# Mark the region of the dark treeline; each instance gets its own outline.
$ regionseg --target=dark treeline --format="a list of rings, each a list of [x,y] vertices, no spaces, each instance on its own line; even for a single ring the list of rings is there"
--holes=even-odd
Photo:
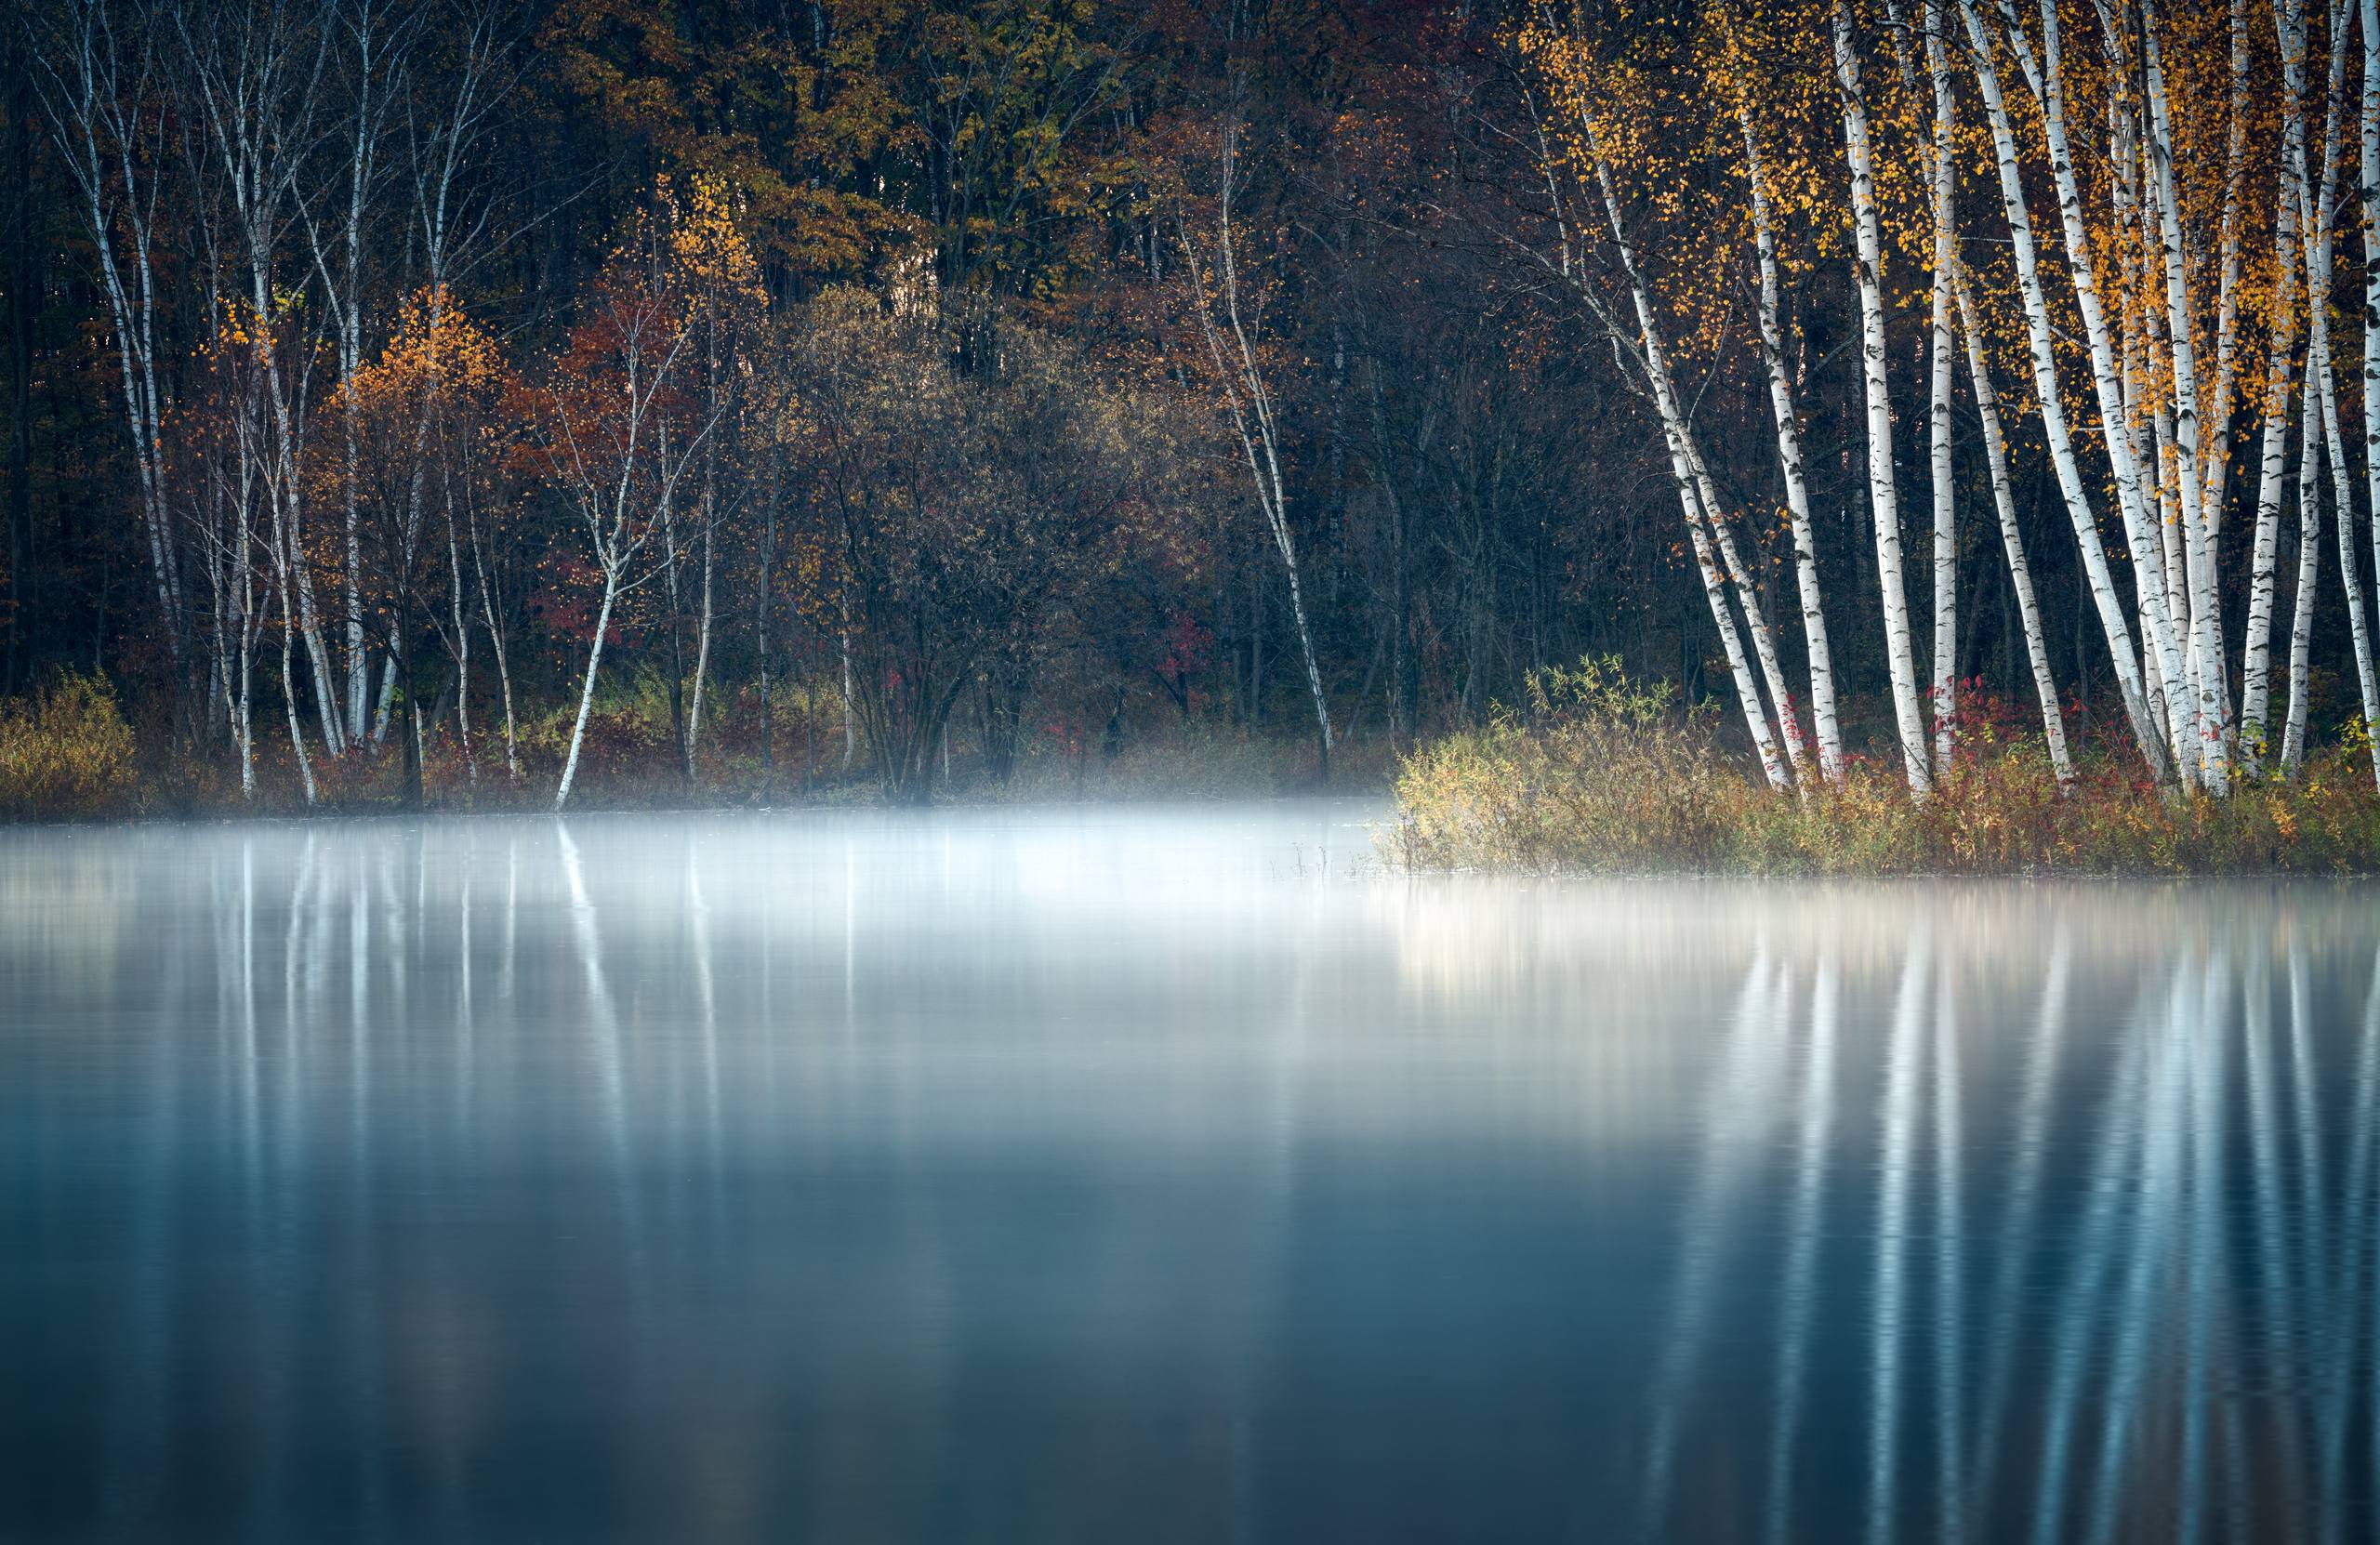
[[[30,0],[6,28],[7,591],[0,598],[0,696],[104,674],[152,760],[202,798],[569,797],[574,786],[751,788],[871,777],[900,797],[1176,736],[1296,737],[1307,766],[1486,718],[1537,668],[1594,654],[1738,703],[1724,649],[1749,601],[1777,623],[1788,676],[1806,672],[1793,526],[1763,364],[1767,316],[1793,379],[1811,572],[1835,601],[1829,671],[1842,741],[1894,747],[1899,646],[1931,640],[1935,678],[2027,701],[2041,680],[2121,733],[2124,710],[2000,273],[1977,267],[2002,380],[2005,479],[1961,364],[1943,459],[1928,443],[1926,263],[1924,146],[1924,87],[1893,80],[1894,8],[1843,14],[1872,73],[1888,235],[1883,352],[1905,382],[1886,471],[1965,512],[1939,528],[1904,496],[1913,553],[1949,566],[1949,589],[1881,582],[1854,215],[1832,97],[1823,8],[1761,63],[1763,132],[1785,138],[1779,191],[1784,295],[1765,310],[1713,39],[1730,18],[1686,2],[1573,15],[1427,0]],[[2354,708],[2341,629],[2313,628],[2304,686],[2320,735]],[[1989,138],[1975,126],[1957,151],[1976,251],[1999,250]],[[1682,522],[1661,394],[1673,387],[1714,508]],[[2030,657],[1994,501],[2012,506],[2043,633]],[[1729,589],[1696,556],[1716,529],[1742,549]],[[2225,422],[2253,503],[2254,403]],[[1794,745],[1805,733],[1792,691],[1767,710]],[[2260,327],[2229,391],[2256,396]],[[1647,337],[1668,348],[1667,388],[1647,375]],[[2342,392],[2362,342],[2338,328]],[[2185,166],[2221,184],[2220,153]]]

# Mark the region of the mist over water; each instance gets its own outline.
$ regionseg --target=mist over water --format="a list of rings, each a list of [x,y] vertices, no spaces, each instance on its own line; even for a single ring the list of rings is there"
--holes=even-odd
[[[1372,859],[1369,805],[433,821],[0,832],[0,1539],[817,1539],[2365,1540],[2380,1529],[2380,891],[2362,886],[1594,882],[1395,876]]]

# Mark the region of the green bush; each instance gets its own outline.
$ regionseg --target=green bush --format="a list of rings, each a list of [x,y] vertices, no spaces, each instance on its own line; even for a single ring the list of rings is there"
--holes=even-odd
[[[2085,754],[2072,786],[2061,790],[2038,734],[1977,735],[1923,803],[1911,799],[1897,761],[1852,757],[1840,778],[1791,792],[1772,792],[1718,747],[1716,714],[1678,709],[1669,688],[1631,682],[1608,658],[1532,679],[1526,720],[1509,716],[1423,746],[1404,759],[1395,783],[1397,855],[1410,867],[1633,873],[1673,871],[1789,875],[2352,873],[2380,872],[2380,804],[2365,753],[2350,742],[2310,761],[2294,780],[2243,781],[2224,799],[2155,788],[2116,750]]]
[[[0,704],[0,817],[92,817],[126,813],[132,809],[137,788],[134,733],[120,711],[113,691],[102,676],[65,673],[24,701]]]

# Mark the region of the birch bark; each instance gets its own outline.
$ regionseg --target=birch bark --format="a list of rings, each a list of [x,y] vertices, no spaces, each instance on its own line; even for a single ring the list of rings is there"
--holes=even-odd
[[[2360,693],[2366,723],[2380,722],[2380,691],[2375,691],[2373,654],[2355,547],[2351,471],[2346,453],[2327,318],[2334,275],[2335,218],[2346,50],[2335,44],[2343,37],[2348,11],[2344,0],[2334,0],[2329,10],[2333,46],[2327,80],[2321,173],[2318,189],[2311,188],[2302,162],[2299,168],[2300,199],[2312,198],[2305,228],[2309,328],[2308,394],[2316,402],[2319,430],[2332,476],[2339,535],[2338,552]],[[2301,719],[2305,695],[2301,683],[2293,680],[2293,718]],[[2304,728],[2298,723],[2298,760],[2302,760]]]
[[[2284,154],[2275,226],[2274,321],[2268,355],[2256,516],[2252,547],[2248,619],[2242,665],[2240,712],[2242,756],[2260,768],[2268,754],[2271,629],[2277,588],[2275,570],[2281,511],[2284,497],[2288,419],[2295,350],[2295,323],[2297,303],[2296,200]],[[2297,111],[2294,99],[2284,105],[2284,121],[2294,122]]]
[[[1223,129],[1218,204],[1217,254],[1211,265],[1232,340],[1228,349],[1206,291],[1207,275],[1184,221],[1178,230],[1188,268],[1187,282],[1201,331],[1249,467],[1258,499],[1283,564],[1316,724],[1320,772],[1327,777],[1332,747],[1330,718],[1309,627],[1295,543],[1287,517],[1287,490],[1278,461],[1276,427],[1270,394],[1241,310],[1235,236],[1231,218],[1239,125],[1235,118]]]
[[[2200,472],[2200,411],[2192,319],[2173,162],[2173,134],[2158,33],[2155,0],[2142,0],[2150,152],[2162,243],[2169,345],[2174,376],[2175,470],[2188,548],[2187,563],[2193,663],[2190,679],[2197,695],[2188,717],[2198,736],[2195,751],[2202,778],[2211,793],[2228,793],[2229,778],[2226,739],[2215,686],[2221,671],[2215,556]]]
[[[2310,380],[2312,366],[2309,356],[2309,382],[2303,395],[2298,495],[2300,529],[2299,563],[2290,645],[2288,697],[2281,759],[2283,775],[2293,774],[2303,762],[2313,614],[2319,591],[2321,523],[2320,487],[2322,443],[2319,393]]]
[[[1932,784],[1924,725],[1919,702],[1903,574],[1881,275],[1882,242],[1875,203],[1870,132],[1847,0],[1835,0],[1832,9],[1833,59],[1842,110],[1857,247],[1856,273],[1860,304],[1870,489],[1895,715],[1908,781],[1916,799],[1929,795]]]
[[[2115,350],[2094,272],[2093,251],[2067,128],[2060,33],[2055,0],[2042,0],[2043,48],[2038,58],[2010,10],[2003,34],[2041,107],[2077,305],[2084,329],[2110,467],[2149,630],[2146,643],[2156,651],[2160,677],[2170,685],[2187,680],[2187,669],[2175,630],[2161,540],[2151,516],[2136,462],[2123,430],[2126,416]],[[2188,778],[2192,768],[2196,727],[2183,711],[2168,714],[2168,746],[2180,774]],[[1971,31],[1980,32],[1973,0],[1963,0]]]
[[[2374,227],[2380,220],[2380,0],[2362,0],[2360,10],[2362,43],[2362,80],[2360,172],[2364,218],[2364,354],[2362,386],[2366,471],[2372,509],[2372,554],[2375,585],[2380,585],[2380,231]],[[2380,782],[2380,740],[2373,736],[2380,728],[2380,715],[2374,714],[2368,677],[2365,721],[2375,782]],[[2343,508],[2341,522],[2343,539],[2353,523]]]
[[[1745,151],[1759,270],[1759,322],[1763,354],[1795,552],[1797,577],[1811,682],[1811,704],[1821,776],[1830,782],[1842,776],[1843,754],[1833,680],[1831,646],[1816,561],[1816,544],[1795,403],[1786,363],[1779,309],[1781,286],[1773,219],[1750,105],[1739,94],[1737,108]]]
[[[2173,775],[2165,741],[2153,721],[2122,601],[2116,590],[2074,448],[2056,376],[2055,344],[2015,139],[1989,36],[1975,0],[1959,0],[1971,46],[1971,57],[1991,131],[2002,194],[2028,325],[2035,387],[2050,453],[2135,743],[2154,777],[2162,782]]]
[[[2064,730],[2058,692],[2050,665],[2037,599],[2017,520],[1998,402],[1968,282],[1963,271],[1954,271],[1956,296],[1998,518],[2043,724],[2044,736],[2053,767],[2061,787],[2070,786],[2076,776]]]
[[[1942,29],[1941,0],[1926,0],[1924,10],[1925,52],[1934,106],[1931,197],[1934,229],[1931,327],[1930,461],[1934,521],[1932,559],[1934,610],[1932,706],[1935,723],[1935,770],[1938,775],[1950,768],[1954,752],[1957,614],[1957,543],[1951,409],[1955,349],[1952,317],[1952,273],[1957,261],[1953,201],[1955,185],[1955,99]]]
[[[1692,446],[1690,429],[1675,392],[1649,291],[1638,266],[1594,118],[1581,107],[1580,115],[1599,191],[1622,269],[1629,281],[1636,322],[1633,345],[1626,329],[1592,289],[1580,283],[1578,292],[1601,322],[1618,350],[1633,350],[1654,399],[1706,598],[1728,660],[1741,712],[1771,788],[1791,786],[1792,768],[1780,750],[1749,667],[1706,518],[1702,489],[1708,474],[1698,476],[1698,457]]]

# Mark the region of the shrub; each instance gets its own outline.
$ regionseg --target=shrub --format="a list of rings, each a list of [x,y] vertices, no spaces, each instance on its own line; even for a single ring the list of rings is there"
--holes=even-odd
[[[1632,871],[1722,866],[1755,794],[1740,771],[1716,748],[1714,714],[1678,709],[1672,688],[1630,681],[1614,656],[1531,674],[1527,684],[1529,722],[1501,712],[1487,725],[1426,744],[1405,759],[1395,780],[1401,856],[1414,865]]]
[[[26,701],[0,705],[0,815],[10,817],[96,817],[128,812],[136,792],[134,733],[121,713],[113,691],[102,676],[64,673]]]

